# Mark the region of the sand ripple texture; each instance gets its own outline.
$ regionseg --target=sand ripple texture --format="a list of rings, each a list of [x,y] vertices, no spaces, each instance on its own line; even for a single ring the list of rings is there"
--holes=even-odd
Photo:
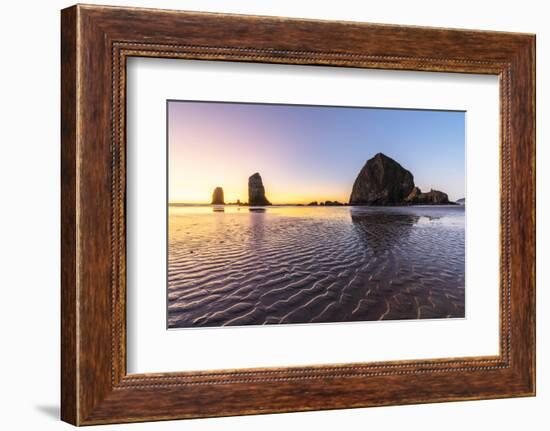
[[[465,317],[465,226],[464,207],[352,207],[272,207],[265,209],[238,207],[181,207],[169,206],[168,305],[168,328],[211,327],[230,325],[284,324]]]

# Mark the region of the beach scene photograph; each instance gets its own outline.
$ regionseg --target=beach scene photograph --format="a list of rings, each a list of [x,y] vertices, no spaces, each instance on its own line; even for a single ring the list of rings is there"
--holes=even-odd
[[[465,318],[465,112],[387,108],[167,100],[167,329],[288,324],[303,324]]]

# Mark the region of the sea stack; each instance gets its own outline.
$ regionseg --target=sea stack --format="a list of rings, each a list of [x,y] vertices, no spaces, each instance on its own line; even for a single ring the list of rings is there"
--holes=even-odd
[[[414,187],[410,194],[405,200],[406,203],[414,204],[418,205],[435,204],[450,204],[447,194],[443,192],[431,189],[430,191],[425,193],[421,191],[418,187]]]
[[[212,195],[212,204],[215,205],[223,205],[225,204],[224,199],[224,195],[223,188],[221,187],[216,187]]]
[[[410,194],[414,187],[414,182],[413,175],[407,170],[402,167],[399,163],[382,153],[378,153],[374,157],[367,161],[359,173],[354,183],[350,199],[350,205],[397,205],[403,203],[406,197]]]
[[[250,206],[262,206],[271,205],[265,195],[265,190],[263,184],[262,179],[259,173],[254,173],[248,180],[248,200]]]
[[[450,202],[446,193],[432,189],[425,193],[415,186],[412,173],[404,168],[396,161],[382,153],[378,153],[372,158],[368,160],[359,173],[354,183],[350,199],[350,205],[370,205],[375,206],[398,205],[432,205],[455,204]]]

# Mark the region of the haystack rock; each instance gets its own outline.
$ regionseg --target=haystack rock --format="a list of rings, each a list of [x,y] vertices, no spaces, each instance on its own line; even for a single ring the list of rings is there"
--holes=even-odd
[[[350,199],[350,205],[371,205],[375,206],[396,205],[436,205],[451,204],[446,193],[432,189],[425,194],[415,185],[412,173],[404,168],[396,161],[382,153],[378,153],[366,163],[359,173],[354,183]]]
[[[215,205],[223,205],[225,204],[224,199],[224,195],[223,188],[221,187],[216,187],[212,195],[212,204]]]
[[[265,195],[265,190],[263,184],[262,179],[259,173],[254,173],[248,180],[248,200],[250,206],[260,206],[271,205]]]
[[[395,205],[403,203],[406,197],[410,194],[414,187],[413,175],[394,160],[381,153],[377,153],[374,157],[367,161],[359,173],[354,183],[350,199],[350,205]]]

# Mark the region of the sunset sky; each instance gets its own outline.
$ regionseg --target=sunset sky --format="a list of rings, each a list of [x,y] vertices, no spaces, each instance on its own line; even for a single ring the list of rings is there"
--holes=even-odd
[[[223,187],[226,202],[248,201],[247,186],[248,177],[257,171],[261,174],[268,199],[275,204],[333,200],[348,202],[354,180],[365,162],[380,151],[392,158],[414,174],[414,183],[425,192],[432,188],[446,192],[452,201],[465,196],[465,112],[283,105],[168,101],[169,201],[184,203],[210,203],[214,187]]]

